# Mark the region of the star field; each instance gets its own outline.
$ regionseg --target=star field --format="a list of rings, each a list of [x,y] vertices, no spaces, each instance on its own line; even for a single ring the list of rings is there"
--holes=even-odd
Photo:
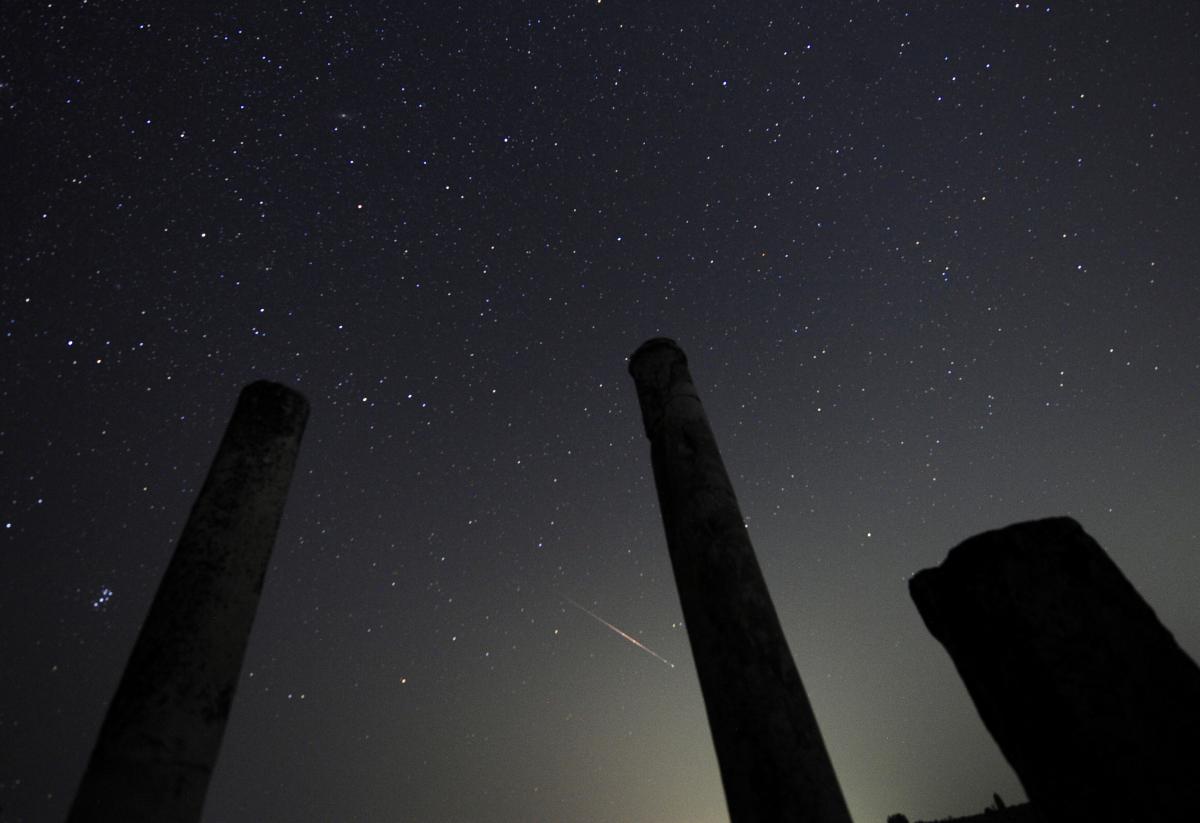
[[[910,604],[905,581],[969,535],[1027,518],[1071,514],[1104,546],[1193,658],[1200,656],[1197,402],[1200,398],[1200,134],[1200,27],[1189,3],[607,3],[350,3],[217,11],[138,3],[9,4],[0,9],[0,115],[4,200],[0,215],[0,739],[0,822],[63,820],[118,678],[242,385],[264,377],[303,391],[313,408],[205,813],[205,821],[728,821],[663,536],[628,356],[646,337],[670,335],[686,350],[785,630],[855,821],[978,814],[997,791],[1012,805],[1024,797],[945,655]]]

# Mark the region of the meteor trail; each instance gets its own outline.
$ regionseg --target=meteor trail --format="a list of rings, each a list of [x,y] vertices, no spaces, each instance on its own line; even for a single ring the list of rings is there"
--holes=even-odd
[[[651,655],[671,668],[675,668],[675,665],[638,640],[572,599],[556,591],[559,597],[617,634],[637,647]]]

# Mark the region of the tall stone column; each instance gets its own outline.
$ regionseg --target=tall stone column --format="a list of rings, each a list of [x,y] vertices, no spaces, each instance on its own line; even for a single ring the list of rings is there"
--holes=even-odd
[[[1073,519],[1055,518],[1022,523],[977,535],[951,550],[941,566],[919,572],[910,581],[910,592],[927,627],[949,653],[984,722],[1022,782],[1031,801],[1048,821],[1181,823],[1200,820],[1200,671],[1100,546]]]
[[[69,823],[194,823],[198,821],[227,720],[309,409],[307,401],[299,394],[277,383],[255,382],[243,390],[208,475],[163,578],[107,714],[68,819]]]
[[[651,457],[669,552],[716,751],[732,823],[849,823],[850,817],[833,768],[758,565],[733,490],[681,349],[670,339],[658,338],[647,341],[631,356],[629,368],[636,384],[646,433],[651,443]]]

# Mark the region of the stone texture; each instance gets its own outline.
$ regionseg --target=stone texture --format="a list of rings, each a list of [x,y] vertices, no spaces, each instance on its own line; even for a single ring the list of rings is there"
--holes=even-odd
[[[256,382],[243,390],[218,452],[158,590],[103,725],[69,817],[69,823],[193,823],[200,818],[208,782],[215,763],[308,414],[308,403],[301,395],[276,383]]]
[[[984,722],[1020,778],[1032,803],[1051,821],[1149,821],[1164,823],[1200,820],[1200,671],[1099,545],[1068,517],[1022,523],[973,537],[953,549],[940,567],[919,572],[910,582],[910,592],[927,627],[949,652]]]
[[[643,344],[630,359],[646,430],[669,551],[714,742],[732,823],[807,821],[814,823],[850,823],[849,815],[815,719],[763,579],[731,485],[682,352],[673,341],[659,337]]]

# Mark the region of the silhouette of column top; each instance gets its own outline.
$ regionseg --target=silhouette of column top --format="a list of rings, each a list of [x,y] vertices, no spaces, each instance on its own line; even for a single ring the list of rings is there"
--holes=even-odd
[[[629,370],[636,383],[673,570],[717,756],[732,823],[851,823],[845,802],[757,562],[738,504],[682,350],[669,338],[647,340],[630,358]]]
[[[200,819],[206,791],[220,746],[309,410],[305,397],[281,385],[260,380],[245,387],[159,587],[104,722],[68,819],[69,823],[194,823]]]
[[[704,413],[698,395],[688,372],[688,362],[684,352],[673,339],[664,337],[647,339],[630,357],[629,371],[635,382],[647,437],[653,439],[668,405],[675,399],[691,406],[690,410],[678,409],[678,413],[702,417]],[[672,369],[680,369],[683,373],[672,374]]]

